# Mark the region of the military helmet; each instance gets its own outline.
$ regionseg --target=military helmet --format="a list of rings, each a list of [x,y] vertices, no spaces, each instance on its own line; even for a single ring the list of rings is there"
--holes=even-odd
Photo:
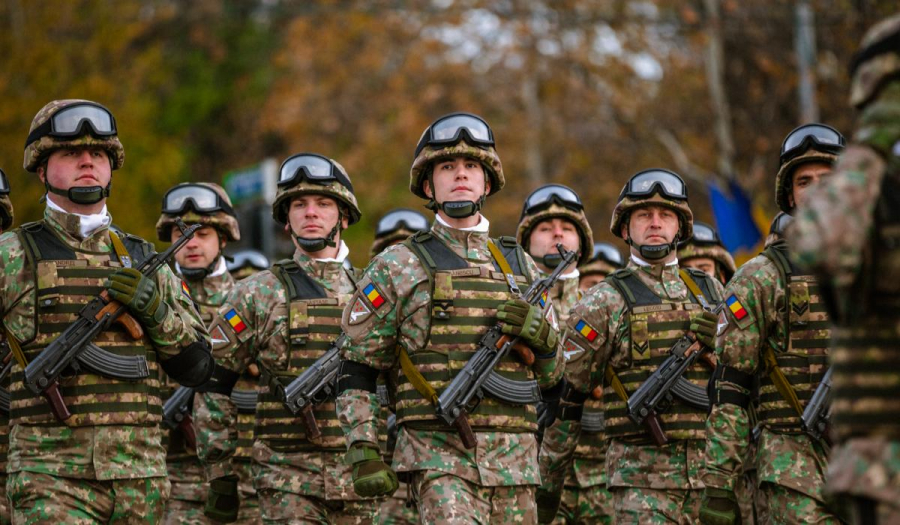
[[[736,265],[733,258],[723,245],[716,230],[711,225],[698,221],[694,221],[694,234],[690,240],[680,242],[676,255],[681,262],[695,258],[709,258],[715,261],[721,270],[726,282],[730,280],[736,271]]]
[[[793,208],[790,204],[789,197],[792,193],[793,172],[800,165],[812,162],[822,162],[830,165],[834,164],[845,145],[845,139],[838,131],[827,125],[816,123],[800,125],[788,134],[782,144],[780,158],[781,163],[776,178],[776,203],[781,210],[787,213],[792,213]]]
[[[677,213],[680,219],[679,239],[689,239],[693,234],[693,214],[688,203],[687,187],[682,178],[674,172],[663,169],[648,169],[635,174],[624,186],[614,209],[610,226],[611,233],[619,238],[623,238],[621,231],[622,225],[626,223],[631,212],[635,209],[652,205],[666,207]]]
[[[234,279],[240,280],[260,271],[267,270],[271,265],[270,261],[266,255],[259,251],[252,249],[244,249],[236,252],[230,256],[226,256],[227,265],[227,269]]]
[[[851,83],[850,104],[859,109],[872,99],[886,82],[897,78],[900,73],[900,14],[896,14],[878,23],[868,30],[862,40],[860,48],[854,56],[850,67]]]
[[[109,110],[101,105],[91,101],[79,99],[54,100],[44,106],[33,119],[25,145],[23,167],[30,172],[35,172],[48,155],[57,149],[94,146],[107,150],[113,170],[120,168],[124,162],[124,149],[118,138],[115,120]]]
[[[583,210],[583,206],[580,199],[574,191],[564,185],[550,184],[539,188],[526,198],[520,218],[516,236],[518,243],[528,252],[531,232],[540,222],[555,218],[560,218],[568,220],[576,227],[580,240],[580,256],[577,263],[582,265],[592,258],[593,238],[592,231]]]
[[[608,275],[619,269],[624,267],[625,263],[621,253],[615,246],[607,242],[595,242],[593,248],[593,253],[591,259],[586,263],[578,267],[580,273],[583,275],[597,274]]]
[[[482,118],[468,113],[453,113],[439,118],[424,131],[415,151],[414,159],[410,172],[410,191],[419,198],[430,199],[424,192],[423,183],[431,174],[435,162],[454,157],[466,157],[478,160],[482,165],[491,185],[489,195],[496,193],[506,184],[500,159],[496,151],[492,130]]]
[[[165,242],[171,242],[172,226],[176,224],[175,219],[179,218],[187,224],[200,224],[213,227],[223,235],[228,241],[237,242],[241,239],[239,225],[230,198],[222,187],[213,183],[183,183],[175,186],[169,190],[163,198],[162,213],[156,225],[157,234],[160,241]]]
[[[344,167],[335,160],[314,153],[301,153],[290,157],[283,162],[279,171],[279,179],[275,200],[272,206],[272,217],[281,224],[288,224],[288,210],[292,198],[304,195],[321,195],[332,197],[345,207],[348,214],[348,224],[352,225],[359,221],[361,214],[354,192],[350,178]]]
[[[12,203],[9,197],[10,189],[9,183],[4,172],[0,168],[0,231],[6,230],[12,225],[14,218],[13,208]]]
[[[370,251],[373,258],[387,247],[402,241],[414,234],[419,232],[428,231],[429,223],[425,216],[416,211],[404,208],[398,208],[390,211],[381,218],[376,226],[375,237]]]

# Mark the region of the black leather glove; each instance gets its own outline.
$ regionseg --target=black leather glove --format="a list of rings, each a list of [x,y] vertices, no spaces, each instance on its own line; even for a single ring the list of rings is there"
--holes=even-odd
[[[700,522],[705,525],[739,525],[741,522],[740,511],[733,491],[708,487],[703,492],[700,510]]]
[[[240,505],[240,501],[238,493],[238,478],[235,474],[211,480],[209,484],[207,499],[204,509],[204,515],[219,522],[226,523],[231,523],[237,521]]]
[[[158,326],[165,316],[166,309],[165,304],[161,302],[160,296],[155,282],[134,268],[122,268],[112,273],[104,284],[111,298],[125,305],[145,326],[152,327]]]
[[[533,349],[538,358],[556,351],[558,336],[557,330],[552,328],[544,317],[544,313],[539,306],[531,305],[525,300],[517,298],[504,303],[498,308],[497,318],[503,322],[502,333],[520,337],[526,345]]]
[[[718,316],[714,313],[705,310],[691,318],[690,325],[690,329],[696,336],[699,341],[709,349],[715,350]]]

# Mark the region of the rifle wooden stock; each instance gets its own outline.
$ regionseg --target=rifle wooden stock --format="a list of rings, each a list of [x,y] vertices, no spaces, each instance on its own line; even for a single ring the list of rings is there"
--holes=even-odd
[[[521,361],[527,366],[532,366],[536,360],[533,352],[526,344],[519,342],[512,346],[512,350],[515,351]],[[501,348],[510,338],[507,334],[498,341],[497,348]]]
[[[52,381],[41,393],[43,397],[47,400],[54,415],[59,421],[64,421],[68,419],[72,416],[65,403],[59,389],[59,383],[56,381]]]
[[[319,439],[322,435],[313,412],[312,404],[308,404],[302,409],[301,414],[303,418],[306,429],[307,439],[312,440]]]
[[[99,295],[107,304],[96,314],[95,319],[99,321],[107,314],[123,327],[134,341],[143,337],[144,331],[140,324],[129,312],[125,311],[126,307],[119,302],[110,298],[107,290],[103,290]]]
[[[476,447],[477,441],[473,431],[468,421],[467,415],[467,411],[462,411],[459,416],[454,422],[454,425],[458,431],[462,442],[467,449],[472,449]]]

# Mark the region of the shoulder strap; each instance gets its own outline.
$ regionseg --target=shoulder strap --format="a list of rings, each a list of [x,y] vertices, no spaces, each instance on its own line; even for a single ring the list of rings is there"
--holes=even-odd
[[[621,269],[607,276],[606,281],[613,285],[622,295],[625,299],[630,311],[635,307],[649,305],[662,304],[662,299],[660,298],[629,269]]]
[[[499,267],[500,271],[504,274],[509,288],[512,293],[517,296],[522,296],[521,292],[515,281],[513,271],[506,257],[501,250],[494,242],[493,240],[489,239],[487,243],[490,252],[492,256],[495,267]]]
[[[501,236],[493,241],[499,248],[509,265],[512,274],[526,277],[530,284],[532,277],[525,272],[527,265],[524,255],[524,251],[514,237],[506,236]],[[500,271],[504,271],[498,265],[495,259],[495,267]]]
[[[155,248],[153,244],[137,236],[125,232],[115,225],[111,225],[109,229],[112,238],[113,234],[117,235],[121,243],[131,259],[134,266],[139,266],[155,252]],[[115,238],[113,239],[114,249],[116,244]],[[119,255],[117,247],[117,255]]]
[[[75,251],[48,228],[41,221],[24,224],[17,230],[20,240],[25,248],[26,252],[33,257],[32,261],[33,265],[42,260],[72,260],[76,258]]]
[[[422,232],[404,241],[405,244],[414,250],[420,257],[431,272],[439,270],[452,270],[468,268],[469,264],[451,249],[428,232]]]
[[[685,283],[694,299],[706,309],[711,310],[722,301],[712,284],[712,278],[702,271],[688,268],[683,268],[678,270],[680,275]]]
[[[286,288],[289,301],[314,299],[327,297],[327,294],[322,286],[308,275],[304,270],[291,259],[285,259],[274,263],[275,274]]]

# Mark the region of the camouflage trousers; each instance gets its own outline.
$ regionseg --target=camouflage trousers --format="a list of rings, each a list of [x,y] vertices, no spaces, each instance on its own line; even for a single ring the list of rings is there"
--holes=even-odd
[[[375,523],[379,525],[412,525],[420,523],[417,508],[412,502],[410,496],[410,488],[408,484],[401,482],[398,489],[392,497],[385,498],[380,505],[375,518]]]
[[[520,523],[533,524],[537,523],[537,511],[535,499],[536,487],[532,485],[514,486],[485,487],[452,475],[436,471],[418,471],[413,474],[412,490],[422,524],[481,524],[486,525]]]
[[[756,474],[755,469],[744,473],[735,485],[735,494],[741,515],[742,525],[756,525],[756,512],[755,508],[756,500]]]
[[[181,524],[190,525],[211,525],[216,522],[204,515],[205,502],[187,501],[170,498],[166,503],[163,522],[164,525],[177,525]]]
[[[15,524],[42,524],[53,523],[80,524],[157,524],[162,520],[165,502],[169,495],[170,485],[167,478],[161,477],[103,481],[57,477],[52,475],[28,472],[18,472],[9,475],[7,487],[9,501],[12,506],[12,519]]]
[[[839,525],[841,521],[824,503],[797,491],[772,483],[764,482],[758,487],[757,498],[757,521],[758,525],[779,524],[820,524]]]
[[[0,475],[0,525],[9,525],[11,522],[11,517],[10,506],[7,497],[6,485],[8,476],[4,473]],[[5,472],[5,467],[3,469]]]
[[[673,524],[686,525],[699,523],[699,514],[702,490],[674,489],[652,489],[640,487],[616,487],[611,489],[615,514],[615,521],[617,525]]]
[[[560,507],[552,525],[589,524],[597,524],[608,525],[612,524],[614,515],[612,494],[608,491],[605,485],[598,485],[590,487],[564,486]]]
[[[257,491],[263,524],[298,524],[368,525],[373,523],[380,501],[354,501],[324,500],[319,498],[271,489],[264,489]]]

